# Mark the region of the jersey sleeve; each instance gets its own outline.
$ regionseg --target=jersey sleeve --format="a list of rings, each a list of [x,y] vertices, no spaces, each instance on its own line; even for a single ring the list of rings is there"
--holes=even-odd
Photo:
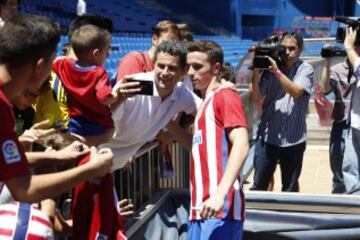
[[[28,161],[27,160],[23,149],[19,142],[16,134],[14,130],[14,124],[11,120],[11,109],[7,108],[3,102],[0,102],[0,111],[2,114],[2,126],[0,129],[0,145],[1,149],[0,156],[0,181],[4,181],[19,177],[25,176],[30,174]]]
[[[241,98],[234,90],[228,89],[224,89],[219,91],[216,95],[214,100],[215,108],[218,113],[219,118],[218,120],[223,124],[224,128],[228,128],[241,127],[247,128],[246,118],[245,115]]]
[[[101,69],[100,73],[99,74],[98,80],[95,87],[97,100],[98,99],[101,102],[105,101],[109,98],[111,94],[112,88],[110,84],[110,79],[105,69]]]
[[[126,75],[130,75],[141,72],[143,71],[141,62],[138,58],[138,54],[134,53],[130,53],[126,55],[125,54],[124,58],[120,61],[118,66],[116,80],[117,82],[122,80]]]

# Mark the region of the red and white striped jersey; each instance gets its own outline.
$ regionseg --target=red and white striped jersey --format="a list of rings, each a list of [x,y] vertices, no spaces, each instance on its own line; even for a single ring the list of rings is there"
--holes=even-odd
[[[38,209],[31,205],[24,203],[14,202],[8,204],[0,205],[0,239],[9,240],[45,240],[54,239],[52,225],[47,216]]]
[[[214,194],[224,174],[228,159],[232,146],[229,137],[229,133],[233,128],[240,127],[247,127],[246,121],[241,99],[234,90],[228,89],[217,89],[207,95],[195,119],[192,149],[192,156],[190,166],[190,178],[191,200],[190,220],[200,220],[201,218],[199,209],[204,201]],[[223,210],[217,214],[216,218],[226,219],[244,220],[244,197],[241,180],[239,177],[230,189],[226,196],[225,203]]]

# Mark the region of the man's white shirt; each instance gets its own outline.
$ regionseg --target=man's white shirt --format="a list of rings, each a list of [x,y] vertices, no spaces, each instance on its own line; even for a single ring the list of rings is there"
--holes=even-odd
[[[153,79],[154,89],[154,96],[137,95],[124,101],[121,105],[112,112],[112,118],[114,122],[115,130],[113,137],[109,142],[101,145],[100,147],[110,147],[114,153],[114,159],[113,170],[121,168],[127,163],[128,159],[134,155],[139,148],[147,142],[153,140],[161,129],[165,127],[170,120],[179,112],[185,112],[188,114],[195,113],[202,102],[202,100],[186,87],[177,85],[172,92],[166,99],[162,100],[157,91],[154,80]],[[155,76],[154,72],[148,72],[150,77]]]

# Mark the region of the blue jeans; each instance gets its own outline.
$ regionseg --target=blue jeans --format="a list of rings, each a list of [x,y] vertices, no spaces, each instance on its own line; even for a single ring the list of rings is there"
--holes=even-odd
[[[302,168],[303,156],[306,146],[305,142],[297,144],[293,146],[285,147],[280,147],[275,145],[269,144],[265,142],[258,138],[255,148],[254,165],[255,170],[254,175],[254,183],[250,190],[267,190],[270,181],[275,171],[277,164],[279,160],[281,170],[282,184],[282,191],[293,192],[299,192],[299,185],[298,181]]]
[[[342,168],[343,170],[343,176],[346,192],[350,192],[357,188],[359,183],[360,177],[360,168],[359,170],[360,164],[359,165],[360,157],[360,130],[351,127],[348,133],[348,137],[345,140],[345,150],[343,164]]]
[[[329,157],[330,161],[330,165],[333,175],[333,180],[332,193],[343,193],[346,191],[345,188],[342,169],[345,147],[345,140],[348,134],[349,126],[346,122],[347,121],[337,122],[334,121],[332,127],[330,136]]]
[[[199,220],[195,221],[190,221],[188,224],[188,240],[217,240],[221,239],[232,240],[241,240],[243,235],[243,222],[239,220],[229,220],[212,218],[212,219]]]

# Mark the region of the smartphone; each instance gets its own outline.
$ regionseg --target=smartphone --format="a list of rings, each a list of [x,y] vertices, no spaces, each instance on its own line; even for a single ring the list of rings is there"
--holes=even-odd
[[[127,82],[139,82],[140,84],[141,91],[138,93],[136,94],[144,95],[148,95],[153,96],[154,94],[154,86],[153,81],[141,79],[137,79],[129,78],[128,77]]]

